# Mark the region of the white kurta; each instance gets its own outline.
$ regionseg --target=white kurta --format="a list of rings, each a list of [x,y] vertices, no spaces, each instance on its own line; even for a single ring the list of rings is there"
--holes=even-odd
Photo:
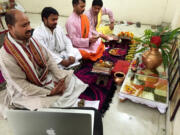
[[[65,67],[59,64],[63,59],[68,59],[69,56],[71,56],[75,57],[75,62],[74,64],[69,66],[68,68],[79,64],[79,62],[78,62],[82,57],[78,49],[74,48],[70,39],[66,36],[61,27],[62,26],[57,25],[57,26],[52,33],[50,29],[45,26],[43,22],[40,26],[35,29],[33,33],[33,37],[46,48],[47,48],[53,57],[60,68],[65,68]]]

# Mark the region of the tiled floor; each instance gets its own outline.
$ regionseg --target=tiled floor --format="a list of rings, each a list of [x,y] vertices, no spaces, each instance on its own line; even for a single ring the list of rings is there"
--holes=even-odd
[[[164,135],[166,134],[165,129],[165,119],[166,115],[164,114],[160,114],[157,109],[150,108],[144,105],[134,103],[130,101],[120,102],[118,96],[118,92],[120,88],[118,88],[116,92],[112,102],[109,109],[105,114],[103,121],[104,131],[104,135]],[[128,31],[132,32],[137,36],[141,36],[145,28],[151,28],[148,26],[141,26],[141,28],[138,28],[134,25],[127,26],[123,25],[117,25],[116,24],[114,33],[116,34],[121,31]],[[10,129],[6,120],[1,120],[0,123],[0,135],[13,135],[11,129]],[[28,14],[29,17],[31,22],[31,27],[36,28],[41,22],[41,20],[40,15],[36,14]],[[67,18],[61,17],[60,17],[59,21],[61,26],[65,26],[64,25]]]

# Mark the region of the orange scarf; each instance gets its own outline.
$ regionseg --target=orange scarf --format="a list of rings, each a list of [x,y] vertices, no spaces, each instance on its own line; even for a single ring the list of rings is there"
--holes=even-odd
[[[80,52],[83,58],[85,59],[89,59],[93,61],[95,61],[102,56],[105,48],[103,43],[101,42],[96,52],[97,53],[89,53],[84,50],[81,50],[80,48]],[[87,16],[85,15],[81,15],[81,32],[82,38],[88,38],[90,30],[90,24]]]
[[[33,38],[30,40],[29,49],[31,53],[31,54],[29,53],[25,47],[22,47],[25,53],[25,55],[27,55],[29,59],[33,64],[36,70],[36,63],[42,70],[42,72],[40,76],[37,76],[37,74],[35,72],[26,60],[22,52],[9,40],[7,36],[6,35],[4,42],[4,47],[8,53],[10,53],[15,59],[18,64],[25,73],[27,78],[30,82],[39,86],[42,86],[47,85],[42,82],[46,79],[48,72],[48,67],[44,56],[40,47]],[[32,40],[34,41],[32,42],[31,40]],[[23,46],[22,44],[21,46]]]
[[[90,29],[90,24],[87,16],[82,14],[81,17],[81,32],[82,38],[88,38],[89,33]]]

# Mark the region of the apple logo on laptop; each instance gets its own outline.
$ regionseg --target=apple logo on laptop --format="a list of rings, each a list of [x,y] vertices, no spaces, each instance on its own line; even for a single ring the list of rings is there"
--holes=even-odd
[[[55,130],[51,128],[46,130],[47,135],[56,135]]]

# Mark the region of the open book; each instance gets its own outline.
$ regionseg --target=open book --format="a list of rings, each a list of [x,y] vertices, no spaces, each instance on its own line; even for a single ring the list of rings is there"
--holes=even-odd
[[[91,117],[91,135],[93,135],[94,129],[94,116],[95,118],[94,114],[95,116],[94,112],[95,114],[94,110],[90,110],[80,109],[67,109],[53,108],[41,108],[43,109],[39,109],[36,111],[45,112],[52,112],[67,113],[82,114],[89,114]],[[78,120],[77,123],[78,125]]]

